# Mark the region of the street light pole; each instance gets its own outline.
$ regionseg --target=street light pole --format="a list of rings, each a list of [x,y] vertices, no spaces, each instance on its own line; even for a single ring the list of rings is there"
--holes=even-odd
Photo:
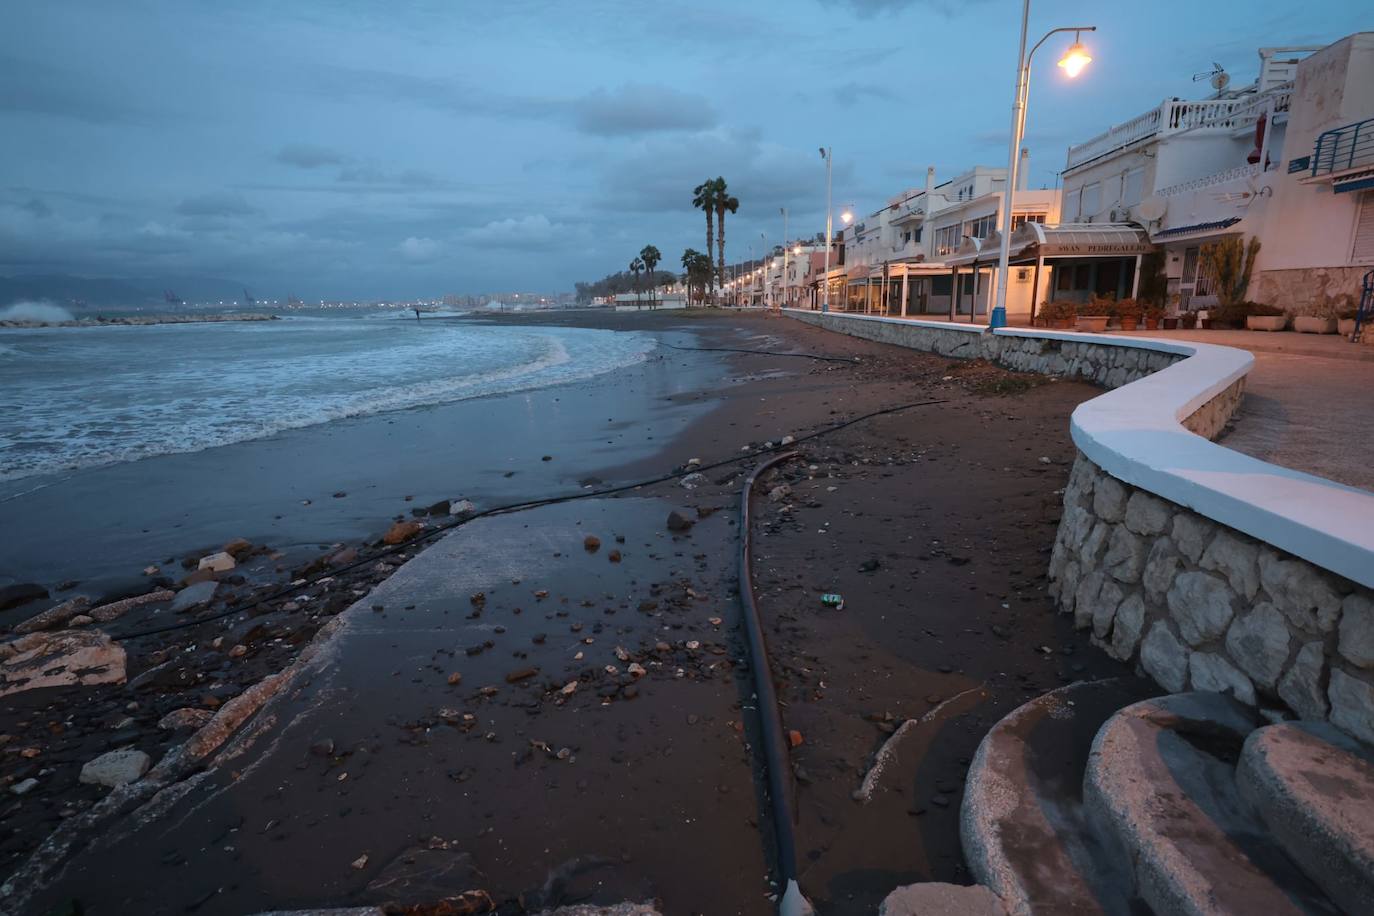
[[[829,276],[831,249],[833,244],[832,237],[832,202],[831,197],[833,148],[826,147],[819,150],[826,163],[826,230],[825,267],[822,281],[824,285],[824,295],[822,307],[822,312],[828,312],[830,302],[829,295],[830,289]]]
[[[1030,0],[1024,0],[1019,45],[1016,87],[1012,111],[1011,136],[1001,224],[995,309],[989,317],[990,323],[998,316],[1005,323],[1005,311],[1010,280],[1009,264],[1010,236],[1012,230],[1014,194],[1017,185],[1020,148],[1024,133],[1031,65],[1034,53],[1054,34],[1072,31],[1076,33],[1096,31],[1096,26],[1059,27],[1049,31],[1026,53],[1026,47],[1030,6]],[[1075,77],[1091,59],[1076,39],[1059,63],[1070,77]],[[976,301],[971,308],[971,322],[976,308]],[[1032,289],[1032,297],[1039,292]]]
[[[787,224],[787,208],[780,208],[784,226],[783,239],[783,259],[782,286],[782,296],[778,306],[779,309],[787,304],[787,287],[789,276],[788,270],[789,264],[789,245]]]

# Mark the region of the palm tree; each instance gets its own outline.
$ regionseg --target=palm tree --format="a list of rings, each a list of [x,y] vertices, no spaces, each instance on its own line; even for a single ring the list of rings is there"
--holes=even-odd
[[[644,262],[641,258],[637,257],[629,263],[629,269],[634,276],[634,286],[636,293],[636,302],[638,307],[639,301],[639,283],[638,276],[645,268]]]
[[[660,252],[654,245],[646,245],[640,252],[639,258],[648,274],[650,297],[650,307],[652,310],[654,303],[654,290],[656,286],[655,277],[655,269],[662,257]]]
[[[713,228],[713,221],[716,202],[715,191],[715,182],[708,178],[696,187],[693,191],[693,207],[704,210],[706,219],[706,257],[710,260],[712,248]],[[711,277],[708,281],[710,287],[707,292],[714,298],[714,270],[711,270]]]
[[[716,224],[717,234],[717,257],[716,266],[719,273],[719,285],[724,286],[724,256],[725,234],[724,229],[726,212],[736,213],[740,204],[737,198],[729,195],[726,180],[722,177],[717,177],[712,183],[714,187],[714,197],[717,220]]]
[[[700,302],[705,298],[706,288],[711,280],[713,269],[712,259],[707,255],[688,247],[684,252],[680,261],[685,272],[683,278],[688,288],[688,299]],[[694,290],[699,290],[701,295],[693,295]]]

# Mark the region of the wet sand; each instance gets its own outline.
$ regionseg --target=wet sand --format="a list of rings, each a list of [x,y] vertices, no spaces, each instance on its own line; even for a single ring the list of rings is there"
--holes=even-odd
[[[734,578],[735,514],[742,465],[717,470],[691,491],[672,481],[619,498],[554,507],[475,523],[436,544],[344,615],[348,624],[328,671],[273,709],[274,723],[243,759],[216,768],[175,814],[86,851],[33,908],[81,898],[89,912],[249,912],[255,908],[354,903],[370,899],[367,885],[431,836],[471,859],[452,873],[509,902],[541,895],[553,874],[559,901],[661,898],[667,913],[768,913],[768,831]],[[866,342],[759,315],[587,314],[493,318],[680,332],[695,344],[859,356],[856,365],[743,354],[679,353],[661,369],[681,384],[659,397],[674,430],[652,450],[599,451],[595,471],[562,472],[569,487],[593,474],[609,484],[657,475],[690,459],[752,458],[741,448],[813,431],[866,411],[914,401],[943,401],[881,418],[802,445],[802,458],[776,471],[762,489],[786,485],[792,492],[759,501],[755,535],[756,582],[787,726],[802,738],[793,755],[803,890],[828,913],[870,913],[893,886],[918,880],[966,881],[956,832],[963,773],[984,731],[1010,707],[1068,680],[1124,673],[1052,611],[1043,576],[1070,460],[1067,413],[1094,390],[1080,384],[1048,383]],[[867,806],[852,799],[877,748],[901,721],[939,711],[910,737]],[[28,727],[82,696],[73,688],[29,704]],[[672,536],[662,526],[669,505],[703,516],[689,534]],[[579,532],[595,527],[603,543],[595,553],[578,549]],[[32,836],[4,844],[8,872]],[[618,644],[646,671],[637,679],[613,651]],[[823,591],[846,596],[842,612],[820,606]],[[79,757],[55,735],[43,752]],[[41,804],[81,807],[56,791]],[[505,677],[523,666],[539,672],[508,684]],[[530,452],[521,468],[538,468],[540,455]],[[249,662],[267,649],[249,641]]]

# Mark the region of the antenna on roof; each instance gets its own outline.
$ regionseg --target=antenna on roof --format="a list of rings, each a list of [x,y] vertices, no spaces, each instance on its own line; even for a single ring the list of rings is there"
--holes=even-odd
[[[1225,90],[1230,81],[1230,77],[1220,63],[1214,62],[1211,70],[1193,75],[1192,81],[1196,82],[1207,79],[1214,90],[1219,93]]]

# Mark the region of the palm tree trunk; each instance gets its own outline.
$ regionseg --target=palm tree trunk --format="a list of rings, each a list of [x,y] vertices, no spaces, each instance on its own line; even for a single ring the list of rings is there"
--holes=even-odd
[[[725,214],[725,209],[721,208],[717,214],[718,219],[717,230],[717,247],[718,251],[717,264],[717,268],[720,272],[719,282],[722,287],[724,286],[724,267],[725,263],[724,254],[724,242],[725,236],[724,232]]]
[[[715,275],[713,259],[711,259],[713,227],[713,207],[709,204],[705,207],[706,219],[706,254],[708,258],[708,287],[707,291],[708,301],[714,302],[715,296]]]

